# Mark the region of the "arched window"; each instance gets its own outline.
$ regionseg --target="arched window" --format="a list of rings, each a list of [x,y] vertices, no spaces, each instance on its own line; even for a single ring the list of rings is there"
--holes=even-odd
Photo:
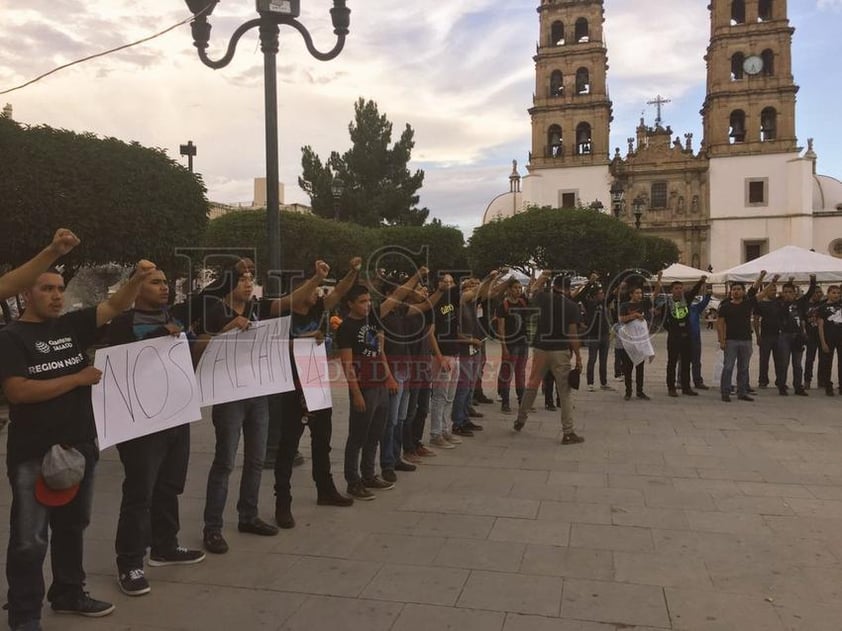
[[[730,116],[730,128],[729,135],[731,144],[741,143],[745,141],[746,129],[745,120],[746,118],[744,110],[734,110]]]
[[[551,74],[550,78],[549,97],[560,97],[564,95],[563,73],[559,70],[554,70]]]
[[[590,86],[589,73],[588,69],[584,67],[580,67],[576,73],[576,94],[579,95],[590,94]]]
[[[731,7],[731,25],[744,24],[746,21],[746,13],[744,0],[732,0]]]
[[[738,52],[731,56],[731,80],[734,81],[743,79],[744,75],[744,71],[743,67],[745,59],[745,55],[741,52]]]
[[[576,129],[576,155],[590,155],[592,152],[592,133],[590,124],[583,122],[578,125]]]
[[[775,108],[771,107],[762,109],[760,122],[761,126],[760,137],[761,141],[771,141],[776,139],[777,115]]]
[[[549,127],[547,136],[548,140],[547,156],[553,158],[562,157],[564,153],[563,148],[562,128],[558,125],[553,125]]]
[[[774,76],[774,71],[775,57],[774,52],[770,49],[766,49],[761,53],[761,57],[763,61],[763,67],[762,74],[765,76]]]
[[[579,43],[589,42],[589,25],[587,19],[583,18],[578,18],[575,24],[575,41]]]
[[[764,22],[769,21],[773,19],[773,0],[760,0],[758,7],[758,22]]]
[[[560,21],[554,21],[551,26],[550,42],[550,46],[557,46],[564,45],[565,41],[564,34],[564,24]]]

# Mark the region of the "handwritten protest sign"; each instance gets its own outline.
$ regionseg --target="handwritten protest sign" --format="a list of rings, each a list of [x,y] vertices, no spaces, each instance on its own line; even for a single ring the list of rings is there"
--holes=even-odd
[[[635,366],[646,360],[654,357],[654,350],[651,341],[648,325],[645,320],[631,320],[618,328],[618,335],[620,338],[622,346]]]
[[[201,405],[205,406],[294,390],[289,347],[290,317],[284,317],[255,322],[246,330],[233,330],[214,337],[207,345],[196,370],[196,380],[198,384]]]
[[[94,363],[95,367],[102,371],[102,379],[92,389],[92,401],[100,449],[135,438],[201,419],[199,398],[186,336],[177,337],[168,336],[97,350]]]
[[[319,410],[331,408],[332,404],[325,344],[318,344],[314,338],[310,337],[294,339],[293,352],[297,371],[305,399],[308,411],[313,412]]]

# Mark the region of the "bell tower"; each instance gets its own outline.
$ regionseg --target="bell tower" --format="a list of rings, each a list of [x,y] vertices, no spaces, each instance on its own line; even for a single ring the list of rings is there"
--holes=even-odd
[[[609,164],[609,125],[612,119],[612,106],[607,89],[607,52],[603,36],[604,0],[542,0],[538,10],[540,18],[540,39],[534,59],[536,67],[536,84],[533,106],[529,111],[532,124],[532,148],[529,170],[604,165]]]
[[[793,79],[791,47],[794,30],[789,23],[786,0],[710,0],[711,22],[711,38],[707,53],[707,95],[702,109],[705,147],[710,158],[743,155],[763,155],[795,152],[798,148],[795,127],[795,108],[797,88]]]

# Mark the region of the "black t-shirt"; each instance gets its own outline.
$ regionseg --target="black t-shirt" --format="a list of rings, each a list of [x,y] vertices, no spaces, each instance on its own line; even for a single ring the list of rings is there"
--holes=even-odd
[[[184,327],[171,313],[168,309],[150,310],[131,309],[117,316],[107,327],[105,337],[105,345],[111,346],[131,343],[135,341],[165,336],[170,333],[165,327],[168,323]]]
[[[718,315],[719,318],[724,320],[726,327],[726,340],[745,341],[751,341],[752,337],[751,332],[751,316],[755,306],[752,300],[745,299],[739,303],[735,303],[729,300],[721,303]]]
[[[527,328],[529,317],[532,311],[529,306],[525,298],[521,296],[514,303],[505,298],[498,307],[496,313],[496,317],[504,322],[504,340],[507,345],[512,346],[522,346],[528,344],[528,337]]]
[[[410,324],[409,317],[405,306],[399,305],[384,316],[379,319],[384,332],[385,346],[385,352],[390,366],[405,365],[411,353]]]
[[[779,309],[780,328],[782,333],[793,334],[805,333],[804,324],[806,314],[802,310],[803,303],[798,300],[788,303],[782,299],[778,301]]]
[[[43,322],[29,322],[15,321],[0,330],[0,383],[12,376],[44,381],[75,374],[89,365],[85,350],[95,342],[98,332],[96,321],[96,306],[66,314],[56,319]],[[90,386],[82,386],[49,400],[37,403],[11,404],[7,452],[7,465],[10,469],[24,461],[41,457],[55,444],[81,445],[94,443],[96,438]]]
[[[236,311],[230,306],[224,302],[219,301],[208,310],[205,315],[205,332],[211,335],[217,335],[233,320],[241,316],[251,321],[259,321],[259,310],[257,301],[251,301],[247,303],[245,311],[242,313]]]
[[[570,348],[570,337],[567,330],[572,325],[578,325],[581,320],[579,304],[552,290],[539,292],[534,299],[535,304],[539,311],[536,333],[533,342],[535,348],[548,351],[566,350]]]
[[[645,316],[647,313],[647,305],[643,301],[637,302],[627,301],[620,304],[619,311],[619,316],[625,316],[633,314],[641,313]]]
[[[585,304],[586,313],[588,325],[587,333],[589,338],[595,340],[608,338],[610,334],[610,328],[608,322],[608,316],[605,301],[601,301],[593,299],[589,299]]]
[[[359,319],[348,317],[344,319],[337,332],[336,340],[339,349],[351,349],[353,357],[353,363],[360,388],[369,388],[383,386],[385,377],[381,361],[378,334],[381,330],[377,318],[370,314],[367,318]]]
[[[316,332],[322,326],[325,310],[324,297],[319,297],[314,305],[304,314],[297,313],[294,311],[283,313],[282,316],[291,315],[290,330],[290,334],[292,338],[309,336]]]
[[[757,302],[755,308],[755,313],[761,317],[760,328],[760,338],[775,338],[780,332],[780,309],[776,299],[771,300],[762,300]]]
[[[442,355],[451,356],[459,355],[463,343],[459,342],[459,314],[460,308],[458,295],[453,295],[442,299],[434,308],[435,313],[433,317],[436,338]]]
[[[478,305],[476,301],[471,302],[464,302],[460,304],[459,312],[460,318],[460,330],[463,337],[472,338],[480,338],[484,337],[477,313]],[[478,353],[478,349],[473,345],[464,343],[459,346],[459,354],[463,356],[472,356]]]
[[[832,336],[834,340],[842,337],[842,301],[838,301],[834,303],[826,302],[818,309],[817,317],[824,321],[825,337]]]

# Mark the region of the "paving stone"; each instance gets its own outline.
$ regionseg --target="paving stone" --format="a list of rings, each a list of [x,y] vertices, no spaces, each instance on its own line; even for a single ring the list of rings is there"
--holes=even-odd
[[[331,628],[340,620],[343,631],[389,631],[402,611],[402,605],[372,600],[318,596],[310,596],[298,610],[284,624],[280,631],[308,631]]]
[[[633,553],[614,551],[614,580],[622,582],[653,585],[657,586],[693,589],[712,590],[714,586],[704,561],[701,557],[695,557],[687,555],[672,554]]]
[[[448,539],[434,560],[435,564],[440,566],[508,572],[517,572],[520,567],[526,547],[526,543],[507,541],[486,541],[459,539]]]
[[[457,607],[447,607],[427,605],[407,604],[392,629],[397,631],[500,631],[504,626],[506,614],[502,612],[494,612],[468,609]],[[331,628],[327,626],[319,628]]]
[[[642,528],[623,526],[612,526],[572,524],[570,546],[595,549],[629,551],[633,552],[640,551],[653,551],[653,543],[651,533],[648,528]]]
[[[489,540],[547,544],[561,546],[567,546],[570,540],[570,523],[558,521],[513,519],[501,517],[497,519],[489,536]]]
[[[591,620],[628,625],[645,625],[659,627],[669,627],[670,621],[662,588],[652,586],[581,580],[583,579],[565,579],[562,606],[562,617],[583,620]]]
[[[563,579],[555,577],[539,576],[524,574],[503,573],[474,571],[469,578],[459,599],[457,606],[485,610],[538,614],[546,616],[558,616],[561,599]]]
[[[550,520],[564,522],[611,524],[611,507],[607,504],[542,501],[538,515],[538,520]]]
[[[749,629],[760,631],[783,631],[784,628],[772,604],[765,601],[760,597],[752,597],[697,590],[683,590],[667,588],[665,592],[673,629],[677,631],[731,631]]]
[[[521,573],[543,575],[610,580],[613,576],[613,557],[611,551],[529,544],[526,548],[520,569]]]
[[[401,602],[408,602],[442,605],[451,605],[455,604],[469,574],[468,570],[446,568],[400,565],[385,565],[361,593],[363,598]]]

